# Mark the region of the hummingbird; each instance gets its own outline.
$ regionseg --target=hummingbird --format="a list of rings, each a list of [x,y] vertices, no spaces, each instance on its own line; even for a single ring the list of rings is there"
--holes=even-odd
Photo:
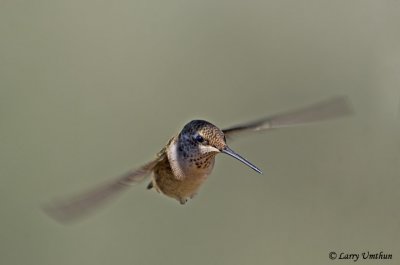
[[[221,153],[228,155],[238,160],[258,173],[263,173],[259,168],[230,148],[227,143],[232,137],[245,133],[271,130],[279,128],[311,123],[345,116],[353,113],[348,100],[346,96],[338,96],[297,109],[224,129],[220,129],[216,125],[204,120],[193,120],[187,123],[179,133],[172,137],[156,156],[153,160],[110,181],[66,200],[59,201],[45,207],[44,209],[50,216],[59,221],[64,222],[73,221],[95,210],[126,189],[132,184],[140,182],[151,175],[151,179],[147,186],[149,190],[153,189],[160,193],[177,200],[180,204],[184,204],[195,196],[212,171],[215,163],[215,156]]]

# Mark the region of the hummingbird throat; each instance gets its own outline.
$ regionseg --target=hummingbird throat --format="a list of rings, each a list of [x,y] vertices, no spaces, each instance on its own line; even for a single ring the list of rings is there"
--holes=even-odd
[[[180,140],[172,142],[168,151],[168,158],[173,172],[176,177],[181,179],[189,177],[204,177],[208,176],[211,172],[214,166],[215,156],[218,152],[216,148],[211,147],[207,146],[198,145],[194,142],[192,142],[188,139],[180,139]]]

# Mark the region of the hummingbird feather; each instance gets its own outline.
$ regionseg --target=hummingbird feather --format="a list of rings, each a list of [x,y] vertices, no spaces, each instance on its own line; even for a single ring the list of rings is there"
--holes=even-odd
[[[130,184],[140,182],[146,178],[152,171],[154,167],[158,162],[158,158],[137,169],[129,171],[110,182],[105,183],[92,189],[67,199],[56,201],[42,208],[49,216],[62,223],[67,223],[72,222],[86,215],[100,207],[129,187]]]
[[[341,117],[349,115],[353,113],[350,103],[347,97],[343,96],[338,96],[302,108],[274,115],[258,120],[243,124],[241,124],[222,130],[227,138],[237,134],[259,131],[264,131],[278,128],[301,125],[311,123],[318,122]]]

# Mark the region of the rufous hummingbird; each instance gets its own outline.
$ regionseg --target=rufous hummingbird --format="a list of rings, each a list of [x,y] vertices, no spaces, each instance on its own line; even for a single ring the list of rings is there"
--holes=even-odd
[[[232,156],[257,172],[262,173],[260,169],[228,147],[226,139],[238,134],[254,131],[261,131],[321,121],[344,116],[352,112],[349,102],[345,96],[338,96],[306,107],[275,115],[255,121],[235,126],[222,130],[208,121],[202,120],[194,120],[187,123],[179,133],[170,139],[163,149],[156,155],[155,159],[140,167],[130,171],[105,184],[96,187],[82,194],[63,201],[56,202],[44,208],[49,215],[62,222],[72,221],[99,207],[116,195],[127,189],[132,184],[144,180],[146,176],[153,175],[147,187],[173,198],[184,204],[197,193],[202,183],[206,180],[213,170],[216,155],[222,153]]]

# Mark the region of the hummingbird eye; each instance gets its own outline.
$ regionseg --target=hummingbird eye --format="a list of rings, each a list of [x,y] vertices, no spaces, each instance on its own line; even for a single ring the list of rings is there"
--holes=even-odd
[[[201,135],[197,135],[194,137],[195,141],[196,141],[200,143],[201,143],[205,140],[204,139]]]

